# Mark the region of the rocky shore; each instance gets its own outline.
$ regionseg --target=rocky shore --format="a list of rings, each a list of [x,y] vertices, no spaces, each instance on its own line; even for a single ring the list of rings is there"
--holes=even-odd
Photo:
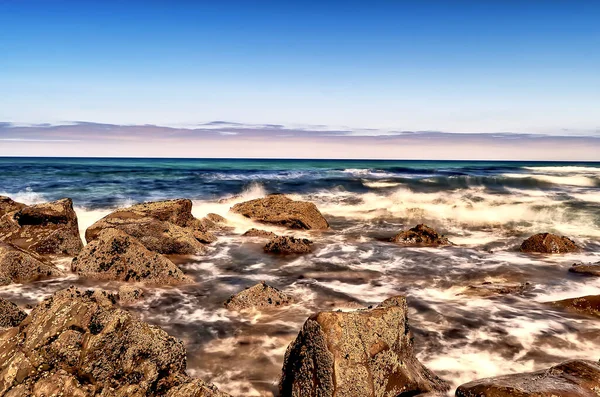
[[[169,335],[166,331],[141,320],[128,306],[146,299],[146,292],[165,286],[193,286],[197,281],[179,266],[181,257],[200,256],[235,232],[225,217],[213,213],[200,220],[192,215],[192,201],[185,199],[140,203],[108,214],[85,230],[86,245],[81,241],[77,217],[70,198],[29,206],[0,195],[0,285],[24,284],[68,276],[89,281],[114,282],[119,292],[71,287],[58,291],[32,308],[21,308],[8,300],[0,299],[0,396],[128,396],[207,397],[228,395],[214,386],[188,374],[185,343]],[[452,393],[451,380],[437,375],[418,360],[415,350],[415,339],[426,337],[426,332],[412,333],[409,323],[409,304],[404,296],[391,296],[377,306],[346,311],[324,309],[309,316],[280,360],[282,368],[277,390],[280,396],[339,396],[440,396]],[[231,215],[240,215],[266,228],[273,226],[277,232],[252,228],[240,234],[262,246],[262,255],[301,257],[308,255],[320,244],[321,233],[336,233],[314,203],[293,200],[283,195],[270,196],[236,204],[231,207]],[[547,370],[474,380],[458,387],[454,394],[461,397],[546,396],[584,397],[600,396],[600,369],[598,356],[583,360],[563,360]],[[241,288],[222,304],[223,310],[249,317],[285,309],[295,304],[295,297],[264,281],[245,289]],[[409,247],[442,250],[455,248],[450,238],[422,223],[385,239],[385,244],[395,245],[400,252]],[[528,255],[559,255],[581,251],[582,247],[568,237],[539,232],[514,249]],[[489,299],[502,295],[525,294],[532,288],[528,282],[486,281],[469,283],[460,295]],[[600,295],[547,302],[553,309],[569,311],[591,318],[600,316]],[[598,277],[598,264],[574,264],[568,273],[578,277]],[[355,272],[347,277],[360,280],[361,274]],[[67,269],[56,264],[70,260]]]

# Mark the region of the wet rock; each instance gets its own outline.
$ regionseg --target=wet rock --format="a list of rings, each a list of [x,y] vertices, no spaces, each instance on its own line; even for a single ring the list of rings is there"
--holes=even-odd
[[[570,267],[569,272],[587,275],[590,276],[595,276],[600,277],[600,262],[593,264],[573,264],[571,268]]]
[[[311,244],[313,242],[307,239],[302,239],[296,238],[289,236],[278,236],[273,238],[265,245],[264,250],[265,252],[279,254],[297,254],[308,253],[312,251]]]
[[[143,289],[129,285],[123,285],[119,287],[118,294],[119,302],[123,304],[129,304],[134,303],[142,299],[144,295]]]
[[[393,397],[415,395],[428,392],[443,392],[449,390],[449,385],[423,366],[414,356],[412,337],[408,326],[406,301],[404,297],[395,297],[387,300],[374,309],[345,312],[338,311],[317,313],[307,320],[294,342],[289,345],[284,359],[283,372],[280,384],[280,392],[282,397],[292,396],[297,397],[335,396],[340,397],[363,396]]]
[[[210,213],[200,220],[203,227],[207,230],[219,230],[224,228],[224,224],[228,221],[222,216],[214,213]]]
[[[4,200],[5,208],[21,208],[4,214],[0,219],[0,240],[13,244],[27,250],[42,254],[50,254],[72,256],[77,254],[83,246],[79,233],[77,218],[71,199],[66,198],[57,201],[29,206],[16,205]]]
[[[267,238],[271,239],[277,237],[275,233],[259,229],[253,228],[251,228],[244,233],[243,236],[248,237],[256,237]]]
[[[597,362],[581,360],[570,360],[545,370],[535,372],[509,375],[478,380],[462,385],[456,391],[456,397],[507,397],[511,396],[528,397],[541,397],[545,396],[566,397],[597,397],[600,390],[600,366]]]
[[[451,245],[451,242],[445,237],[439,234],[433,229],[423,224],[420,224],[410,229],[399,233],[390,240],[392,242],[405,245],[416,246],[430,246]]]
[[[114,306],[108,298],[110,294],[102,294],[70,288],[56,293],[36,306],[19,327],[12,328],[0,335],[0,395],[11,396],[111,396],[115,397],[136,396],[158,397],[167,395],[180,397],[182,388],[195,393],[203,388],[205,394],[187,394],[209,397],[222,395],[214,388],[186,375],[186,353],[182,342],[170,336],[163,330],[136,319],[129,313]]]
[[[164,254],[199,254],[205,251],[204,243],[209,243],[215,241],[216,237],[206,230],[201,221],[195,218],[191,213],[192,204],[190,200],[184,199],[163,201],[138,204],[128,208],[118,210],[108,215],[95,223],[86,230],[85,236],[88,243],[94,240],[102,230],[110,228],[118,229],[138,239],[147,249]]]
[[[566,309],[570,311],[593,316],[600,317],[600,295],[591,295],[575,298],[571,298],[553,302],[552,304]]]
[[[293,229],[325,229],[329,228],[329,224],[313,203],[300,201],[294,201],[283,195],[271,195],[266,197],[236,204],[231,209],[232,212],[240,214],[255,221],[283,226]]]
[[[132,282],[142,282],[155,285],[170,285],[193,282],[176,265],[164,256],[148,250],[140,241],[118,229],[107,229],[100,232],[95,240],[89,243],[78,256],[74,258],[71,264],[71,270],[84,277],[103,280],[116,280]]]
[[[41,256],[26,251],[18,247],[6,243],[0,242],[0,285],[7,285],[13,283],[26,283],[54,277],[59,277],[64,274],[53,265],[46,262]]]
[[[20,309],[17,305],[5,299],[0,298],[0,328],[4,328],[13,327],[18,325],[24,320],[27,315],[24,311]]]
[[[559,236],[548,233],[540,233],[532,236],[527,239],[521,244],[520,251],[530,253],[549,253],[553,254],[575,252],[579,251],[579,247],[570,239],[564,236]]]
[[[290,304],[292,301],[291,297],[283,293],[279,290],[273,287],[269,286],[263,281],[232,296],[225,302],[225,307],[232,310],[259,309],[274,308]]]
[[[488,297],[496,295],[521,294],[527,290],[531,285],[528,283],[503,283],[483,282],[482,284],[470,285],[459,295],[464,295],[482,297]]]
[[[0,195],[0,217],[8,213],[17,211],[25,207],[26,207],[26,205],[15,201],[8,197]]]

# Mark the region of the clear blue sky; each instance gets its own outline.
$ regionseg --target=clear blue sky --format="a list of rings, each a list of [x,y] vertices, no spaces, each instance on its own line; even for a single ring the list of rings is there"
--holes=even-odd
[[[78,120],[112,123],[182,125],[215,120],[262,123],[305,124],[461,132],[513,131],[518,132],[592,131],[600,129],[600,2],[595,0],[493,1],[271,1],[56,1],[0,0],[0,121],[25,122],[51,122]]]

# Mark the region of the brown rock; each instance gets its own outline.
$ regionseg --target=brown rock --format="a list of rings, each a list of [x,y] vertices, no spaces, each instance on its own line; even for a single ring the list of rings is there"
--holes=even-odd
[[[273,238],[265,245],[264,250],[265,252],[279,254],[297,254],[308,253],[312,251],[311,245],[312,241],[305,239],[300,239],[289,236],[278,236]]]
[[[382,397],[411,396],[428,392],[445,392],[450,386],[427,369],[416,359],[413,349],[412,337],[408,326],[406,301],[404,297],[395,297],[387,300],[375,309],[347,312],[321,312],[312,316],[307,320],[295,341],[290,344],[285,355],[280,389],[281,397],[329,397],[333,396],[340,397]]]
[[[26,205],[18,202],[16,202],[8,197],[0,195],[0,217],[8,213],[16,211],[26,207]]]
[[[275,233],[267,231],[254,228],[251,228],[243,234],[243,236],[248,237],[256,237],[267,238],[271,239],[277,237]]]
[[[129,313],[114,306],[110,300],[110,294],[85,291],[72,288],[57,293],[36,306],[31,313],[18,327],[12,328],[0,335],[0,396],[99,396],[123,397],[130,396],[145,397],[171,396],[184,397],[179,391],[186,388],[191,391],[203,390],[204,394],[191,394],[205,397],[224,396],[211,386],[192,379],[185,373],[186,355],[182,342],[170,336],[161,329],[133,318]]]
[[[14,327],[20,324],[27,315],[24,311],[20,309],[17,305],[5,299],[0,298],[0,328]]]
[[[119,302],[123,304],[129,304],[134,303],[142,299],[144,295],[143,289],[129,285],[123,285],[119,287],[118,294]]]
[[[420,224],[406,231],[401,232],[392,238],[390,241],[400,244],[414,246],[430,246],[451,245],[448,239],[442,235],[438,234],[435,230],[423,224]]]
[[[284,226],[293,229],[325,229],[329,228],[329,224],[313,203],[300,201],[294,201],[283,195],[271,195],[264,198],[252,200],[234,205],[231,209],[232,212],[241,214],[246,217],[259,222]]]
[[[456,391],[456,397],[507,397],[511,396],[526,397],[597,397],[600,390],[600,366],[597,362],[581,360],[571,360],[542,371],[502,376],[477,380],[460,386]]]
[[[291,297],[283,293],[279,290],[273,287],[269,286],[263,281],[232,296],[225,302],[225,306],[229,309],[233,310],[256,309],[274,308],[290,304],[292,301]]]
[[[523,242],[520,248],[520,252],[535,253],[549,253],[553,254],[575,252],[579,251],[579,247],[571,240],[564,236],[559,236],[548,233],[540,233],[532,236]]]
[[[600,295],[591,295],[575,298],[571,298],[553,302],[553,305],[565,308],[570,311],[577,312],[583,314],[600,317]]]
[[[0,240],[11,243],[24,249],[41,254],[52,254],[72,256],[77,254],[83,246],[79,233],[77,218],[71,199],[66,198],[57,201],[29,206],[23,206],[17,203],[20,208],[14,211],[5,213],[0,219]],[[6,208],[17,208],[12,204],[7,204],[5,199]]]
[[[464,295],[482,297],[488,297],[496,295],[520,294],[526,291],[530,285],[529,283],[500,283],[484,282],[480,284],[469,285],[466,290],[459,294]]]
[[[600,262],[599,262],[595,264],[573,264],[569,271],[570,272],[587,275],[590,276],[595,276],[600,277]]]
[[[6,243],[0,242],[0,285],[7,285],[13,283],[26,283],[48,278],[61,276],[64,274],[51,264],[46,262],[38,255],[34,253],[30,253],[18,247]]]
[[[116,280],[134,282],[143,282],[156,285],[170,285],[193,282],[193,280],[187,276],[172,262],[162,255],[149,251],[135,238],[117,229],[107,229],[100,232],[96,239],[89,243],[79,255],[73,259],[71,266],[72,271],[77,273],[84,277],[105,280]]]

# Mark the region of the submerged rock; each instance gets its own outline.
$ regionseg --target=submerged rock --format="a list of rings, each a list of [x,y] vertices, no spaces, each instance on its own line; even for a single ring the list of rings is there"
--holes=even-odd
[[[313,242],[307,239],[302,239],[296,238],[289,236],[278,236],[273,238],[265,245],[264,250],[265,252],[279,254],[297,254],[308,253],[312,251],[311,244]]]
[[[390,240],[392,242],[405,245],[424,246],[430,246],[451,245],[451,242],[445,237],[439,234],[433,229],[423,224],[420,224],[410,229],[399,233]]]
[[[3,210],[14,209],[4,214],[0,219],[0,240],[8,242],[27,250],[42,254],[51,254],[72,256],[77,254],[83,246],[79,232],[77,217],[73,207],[72,200],[67,198],[52,202],[27,206],[3,198]]]
[[[597,397],[600,390],[600,366],[597,362],[581,360],[571,360],[542,371],[502,376],[477,380],[460,386],[456,391],[456,397],[507,397],[511,396],[528,397]]]
[[[13,283],[26,283],[36,281],[43,279],[62,276],[64,274],[53,265],[46,262],[38,255],[26,251],[18,247],[6,243],[0,242],[0,285],[7,285]]]
[[[593,316],[600,317],[600,295],[591,295],[575,298],[566,299],[558,301],[552,302],[553,305],[565,308],[568,310],[584,314]]]
[[[530,283],[500,283],[484,282],[480,284],[470,285],[459,295],[464,295],[482,297],[488,297],[496,295],[519,294],[523,293],[530,287]]]
[[[423,366],[414,356],[412,337],[408,326],[406,301],[404,297],[395,297],[387,300],[377,307],[373,309],[350,312],[320,312],[310,317],[304,324],[295,341],[289,345],[285,354],[282,377],[280,383],[280,392],[282,397],[333,397],[376,397],[410,396],[430,392],[444,392],[449,389],[449,385]]]
[[[600,277],[600,262],[593,264],[573,264],[571,268],[570,267],[569,272],[587,275],[590,276],[595,276]]]
[[[274,308],[290,304],[292,301],[291,297],[285,294],[276,288],[269,286],[263,281],[232,296],[224,303],[225,307],[232,310],[257,309]]]
[[[3,298],[0,298],[0,328],[13,327],[19,325],[26,317],[28,315],[15,304]]]
[[[116,280],[134,282],[143,282],[156,285],[171,285],[192,282],[192,279],[185,275],[175,264],[165,257],[149,250],[135,238],[118,229],[107,229],[100,232],[95,240],[89,243],[78,256],[73,259],[71,266],[72,271],[89,278],[105,280]]]
[[[110,294],[87,291],[71,288],[56,293],[36,306],[19,327],[12,328],[0,335],[0,395],[13,396],[111,396],[115,397],[136,396],[156,397],[161,396],[224,396],[213,387],[199,380],[190,378],[186,373],[186,353],[182,342],[170,336],[163,330],[136,319],[127,312],[112,305]],[[191,392],[186,395],[182,390]]]
[[[255,221],[283,226],[293,229],[325,229],[329,228],[329,224],[313,203],[300,201],[295,201],[283,195],[271,195],[266,197],[236,204],[231,209],[232,212],[240,214]]]
[[[527,239],[521,244],[520,249],[521,252],[534,253],[549,253],[553,254],[575,252],[579,251],[579,247],[570,239],[564,236],[559,236],[548,233],[540,233],[532,236]]]
[[[144,295],[143,289],[129,285],[123,285],[119,287],[118,294],[118,298],[120,303],[125,304],[130,304],[138,301],[142,299]]]
[[[253,228],[251,228],[244,233],[243,236],[248,237],[256,237],[267,238],[271,239],[277,237],[275,233],[259,229]]]

